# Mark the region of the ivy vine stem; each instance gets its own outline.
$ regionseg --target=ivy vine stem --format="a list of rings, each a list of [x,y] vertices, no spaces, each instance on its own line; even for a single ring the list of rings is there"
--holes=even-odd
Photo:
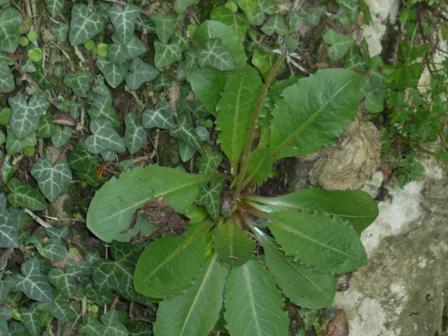
[[[247,165],[250,152],[253,146],[254,142],[256,138],[256,123],[260,114],[263,103],[268,93],[269,89],[279,70],[283,63],[285,57],[282,53],[277,59],[270,71],[262,88],[261,94],[259,96],[256,103],[254,111],[251,117],[249,131],[249,137],[244,147],[240,162],[239,171],[235,180],[240,182],[244,179],[247,169]],[[237,183],[236,188],[236,196],[238,197],[241,192],[243,184],[241,183]]]

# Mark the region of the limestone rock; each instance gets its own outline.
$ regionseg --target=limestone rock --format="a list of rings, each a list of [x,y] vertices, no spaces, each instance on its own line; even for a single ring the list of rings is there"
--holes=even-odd
[[[448,208],[448,172],[441,170],[434,161],[425,161],[424,165],[426,169],[426,177],[418,181],[411,182],[402,189],[388,186],[390,198],[379,204],[380,214],[376,221],[363,233],[362,238],[369,256],[369,264],[353,274],[349,290],[337,294],[335,305],[346,310],[350,327],[350,335],[375,336],[424,336],[445,335],[442,322],[448,286],[448,279],[446,272],[448,265],[448,244],[446,240],[448,233]]]
[[[379,132],[371,122],[365,121],[355,120],[348,128],[345,136],[335,149],[332,147],[324,151],[322,156],[315,164],[311,172],[310,179],[312,184],[319,185],[324,188],[330,190],[360,189],[366,183],[379,166],[380,160],[380,137]]]

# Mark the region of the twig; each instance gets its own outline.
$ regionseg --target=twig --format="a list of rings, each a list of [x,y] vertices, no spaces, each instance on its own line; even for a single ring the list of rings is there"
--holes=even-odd
[[[24,212],[26,213],[35,220],[38,224],[47,229],[52,227],[51,225],[36,215],[30,210],[28,208],[24,208]]]

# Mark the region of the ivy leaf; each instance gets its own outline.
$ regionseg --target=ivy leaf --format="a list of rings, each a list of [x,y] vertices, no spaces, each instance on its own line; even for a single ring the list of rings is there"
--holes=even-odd
[[[130,240],[125,231],[130,227],[135,211],[151,199],[163,197],[166,202],[177,212],[184,213],[190,209],[198,195],[200,187],[207,181],[208,177],[189,174],[176,169],[156,166],[137,168],[124,172],[118,179],[114,178],[107,182],[95,195],[88,211],[87,218],[87,226],[96,236],[105,241],[109,242],[113,240],[122,241]]]
[[[108,59],[113,63],[122,64],[126,62],[135,58],[145,53],[146,52],[146,48],[142,41],[138,37],[132,36],[127,44],[116,43],[110,44],[108,50]]]
[[[91,88],[91,84],[93,77],[90,71],[83,71],[78,73],[72,74],[70,73],[65,76],[63,83],[71,89],[77,96],[82,97],[87,97],[88,94]]]
[[[96,174],[96,170],[99,163],[97,158],[92,155],[87,151],[83,142],[81,142],[76,144],[73,150],[68,156],[68,163],[75,176],[82,180],[87,182],[91,186],[97,186],[98,183]]]
[[[312,268],[299,263],[295,261],[290,257],[285,256],[284,254],[272,240],[261,231],[256,229],[256,233],[262,244],[265,255],[266,264],[278,285],[286,296],[295,304],[304,308],[315,309],[326,307],[332,303],[336,292],[336,281],[334,275],[321,273]]]
[[[39,188],[47,199],[51,202],[55,201],[59,196],[65,189],[68,184],[72,181],[72,176],[71,171],[67,163],[63,162],[59,162],[52,166],[51,162],[45,158],[41,158],[35,162],[31,169],[31,175],[37,180]]]
[[[125,123],[126,127],[125,134],[126,147],[127,147],[130,154],[134,154],[140,150],[145,143],[147,139],[147,134],[146,130],[142,126],[142,124],[138,117],[135,113],[127,113],[125,117]]]
[[[258,4],[259,0],[236,0],[236,1],[238,5],[248,18],[252,17],[252,16],[254,13]]]
[[[246,264],[232,269],[228,278],[225,296],[225,319],[227,323],[227,327],[231,335],[246,336],[257,336],[288,335],[288,327],[289,323],[287,315],[283,308],[283,300],[273,280],[260,263],[254,260],[250,260]]]
[[[244,264],[253,256],[255,248],[255,242],[241,229],[232,220],[230,220],[220,222],[214,232],[214,244],[215,250],[221,260],[233,266],[239,266]]]
[[[42,332],[42,328],[44,325],[44,320],[43,316],[46,313],[42,309],[41,305],[36,303],[32,303],[28,309],[22,309],[20,312],[21,317],[27,331],[33,336],[41,336]]]
[[[286,88],[282,94],[282,98],[277,103],[272,113],[273,117],[271,125],[270,146],[273,152],[274,159],[296,156],[305,156],[332,142],[338,136],[342,134],[345,128],[355,117],[358,111],[360,96],[360,77],[355,72],[345,69],[330,69],[319,71],[309,77],[300,79],[294,84]],[[325,123],[326,127],[322,127]]]
[[[16,49],[19,43],[20,37],[20,27],[22,23],[22,17],[19,11],[13,8],[9,7],[4,9],[0,15],[0,51],[4,51],[8,53],[13,53]]]
[[[17,226],[13,219],[10,215],[6,207],[0,210],[0,248],[14,248],[18,247],[19,234]],[[6,200],[4,194],[0,194],[2,198]]]
[[[47,276],[50,283],[54,285],[60,293],[62,295],[69,298],[74,298],[78,294],[80,290],[80,286],[77,281],[77,276],[78,278],[79,273],[73,270],[64,272],[64,271],[60,269],[55,268],[49,271]]]
[[[33,147],[37,144],[37,140],[36,135],[33,131],[30,135],[23,139],[20,139],[16,137],[14,132],[12,131],[11,127],[7,127],[8,133],[8,135],[6,139],[6,146],[7,152],[9,155],[13,155],[22,152],[23,149],[27,147]]]
[[[225,74],[218,70],[206,67],[207,68],[197,68],[187,69],[186,72],[187,79],[191,86],[196,96],[203,105],[204,105],[210,114],[215,114],[216,105],[220,98],[225,82]]]
[[[300,211],[304,210],[324,212],[332,216],[337,216],[351,224],[355,230],[360,234],[365,228],[375,220],[378,215],[378,207],[375,201],[366,193],[362,191],[331,191],[315,188],[311,188],[301,190],[285,195],[267,199],[259,198],[262,203],[266,202],[266,206],[265,210],[269,212],[279,212],[295,210]]]
[[[143,117],[143,125],[146,129],[157,128],[165,129],[169,130],[174,128],[175,124],[173,118],[173,114],[171,109],[171,105],[166,101],[162,101],[156,104],[155,109],[148,109],[144,112]]]
[[[54,130],[52,134],[51,135],[51,143],[52,143],[54,147],[59,148],[67,144],[73,134],[73,131],[71,127],[60,126],[58,125],[54,125]]]
[[[348,223],[339,217],[332,217],[326,214],[303,211],[290,211],[272,214],[268,225],[273,234],[286,253],[308,265],[313,266],[326,273],[342,273],[352,271],[366,264],[367,260],[366,253],[358,235]]]
[[[189,146],[199,151],[201,147],[199,138],[193,127],[192,122],[188,115],[183,114],[178,116],[178,121],[174,128],[170,130],[170,135],[180,140],[181,140]]]
[[[129,88],[134,91],[140,88],[140,86],[146,82],[149,82],[157,78],[159,74],[159,71],[151,65],[144,62],[139,58],[135,58],[132,62],[130,67],[129,72],[126,77],[126,83]]]
[[[48,259],[52,262],[54,262],[61,261],[65,256],[67,252],[67,251],[64,245],[61,241],[55,240],[50,240],[45,246],[42,250],[42,256]]]
[[[193,37],[193,41],[197,43],[200,48],[205,48],[207,41],[211,39],[220,39],[226,49],[229,51],[233,58],[234,63],[237,65],[243,65],[246,60],[246,54],[243,46],[238,35],[228,26],[222,23],[217,21],[207,20],[198,27],[195,31]]]
[[[103,21],[98,13],[94,11],[90,12],[87,5],[83,4],[75,4],[72,8],[71,14],[71,18],[69,36],[70,45],[75,46],[81,44],[94,37],[102,31],[104,26],[104,22]]]
[[[129,300],[145,303],[145,299],[135,292],[133,285],[133,274],[138,258],[142,251],[141,247],[128,244],[113,242],[111,248],[113,261],[107,260],[101,260],[95,263],[92,275],[92,278],[95,283],[102,288],[109,289],[121,294]]]
[[[9,98],[8,102],[12,110],[12,113],[10,123],[11,128],[19,139],[23,139],[25,138],[35,131],[38,125],[39,119],[46,111],[49,105],[47,101],[39,95],[35,94],[28,99],[23,93],[20,93],[13,97]]]
[[[60,14],[63,9],[65,4],[64,1],[65,0],[45,0],[46,6],[48,11],[52,17],[55,17]]]
[[[155,29],[158,37],[162,44],[168,44],[169,40],[173,35],[177,28],[176,21],[176,17],[169,15],[164,15],[160,13],[157,13],[150,17],[154,22],[156,27]]]
[[[89,336],[100,336],[104,335],[113,336],[128,336],[127,330],[124,324],[120,321],[119,314],[116,310],[111,310],[106,314],[101,316],[102,325],[97,321],[93,319],[89,319],[87,323],[80,328],[80,332]]]
[[[46,307],[51,315],[56,319],[63,322],[67,323],[71,323],[75,321],[77,314],[71,306],[68,298],[60,294],[55,297],[55,299],[51,303],[46,305]]]
[[[223,6],[219,6],[214,8],[211,13],[211,19],[217,21],[221,22],[231,27],[235,33],[237,33],[242,42],[246,36],[247,31],[249,26],[248,21],[242,16]]]
[[[7,65],[0,63],[0,94],[3,93],[8,93],[14,90],[15,88],[15,82],[14,77],[9,68]]]
[[[221,205],[222,201],[221,194],[224,188],[224,180],[221,178],[216,178],[211,181],[207,187],[203,188],[200,196],[197,201],[197,205],[203,205],[211,219],[216,220],[219,216],[221,212]]]
[[[9,203],[14,207],[18,207],[27,208],[34,211],[37,211],[46,209],[47,205],[43,196],[36,190],[30,187],[26,184],[14,178],[8,182],[8,187],[9,193],[7,197]]]
[[[93,134],[87,137],[85,141],[85,146],[88,151],[93,154],[99,154],[103,152],[110,151],[120,153],[124,152],[126,150],[125,143],[124,139],[114,130],[111,122],[107,120],[93,119],[90,124],[90,129]]]
[[[163,44],[156,41],[154,42],[155,52],[155,65],[159,70],[163,70],[163,69],[168,67],[175,62],[180,61],[182,57],[182,49],[176,44]]]
[[[8,320],[10,320],[13,316],[13,311],[10,309],[6,307],[0,307],[0,335],[10,335],[8,332]]]
[[[127,44],[134,35],[135,27],[136,22],[140,14],[140,7],[129,4],[123,5],[125,6],[113,5],[109,13],[114,30],[119,39],[121,44]]]
[[[283,17],[279,15],[273,15],[275,16],[271,16],[261,28],[262,32],[269,36],[273,36],[276,32],[279,36],[285,36],[288,32],[288,30]]]
[[[220,39],[210,39],[205,43],[205,47],[199,52],[199,65],[202,67],[209,66],[217,69],[222,71],[231,70],[235,69],[235,65],[233,61],[232,56],[228,50],[224,46]]]
[[[344,57],[354,44],[354,42],[351,37],[344,34],[337,33],[335,30],[329,28],[323,36],[324,42],[331,46],[327,50],[329,56],[332,61],[337,61]]]
[[[125,78],[127,70],[126,64],[122,63],[116,63],[108,60],[104,58],[98,58],[96,63],[98,67],[104,76],[107,82],[111,87],[115,88],[122,83]]]
[[[50,27],[50,32],[55,36],[57,41],[61,43],[66,41],[69,30],[69,25],[65,23],[61,22],[62,23],[54,24]]]
[[[242,66],[229,75],[221,98],[218,103],[217,124],[220,130],[219,139],[222,149],[229,159],[232,167],[232,171],[236,171],[239,160],[245,144],[249,136],[250,120],[255,108],[256,102],[261,90],[262,84],[261,80],[256,70],[249,66]]]
[[[136,291],[146,296],[154,298],[166,298],[174,296],[184,290],[197,275],[201,267],[204,263],[207,252],[207,246],[209,242],[208,225],[201,223],[193,224],[182,236],[173,236],[167,235],[149,244],[140,257],[135,268],[134,280],[134,284]]]
[[[204,146],[202,149],[200,158],[198,160],[197,165],[199,173],[204,175],[213,173],[217,170],[221,163],[223,159],[222,155],[219,151],[212,148],[208,146]]]
[[[176,13],[180,14],[185,12],[186,9],[190,6],[199,2],[199,0],[175,0],[174,8],[175,8]]]
[[[110,121],[114,126],[118,126],[119,124],[118,116],[112,104],[112,97],[110,92],[104,82],[100,82],[95,86],[93,88],[90,97],[92,103],[92,107],[88,111],[89,116],[93,119],[105,119]]]
[[[215,254],[206,264],[199,277],[191,287],[184,293],[180,295],[164,301],[159,306],[156,321],[154,327],[155,334],[162,336],[170,336],[174,335],[185,336],[208,336],[217,322],[222,305],[222,299],[226,278],[228,271],[224,266],[219,263]]]
[[[24,293],[28,297],[36,301],[44,302],[48,302],[52,301],[53,297],[53,290],[51,286],[48,282],[46,276],[41,272],[41,268],[40,261],[38,257],[32,257],[22,264],[21,267],[22,275],[16,275],[16,289]]]

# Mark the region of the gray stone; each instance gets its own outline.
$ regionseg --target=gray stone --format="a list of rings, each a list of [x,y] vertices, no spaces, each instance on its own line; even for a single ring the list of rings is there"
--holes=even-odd
[[[353,274],[350,287],[347,291],[339,293],[334,304],[346,311],[350,327],[350,335],[359,336],[445,336],[442,330],[442,319],[448,282],[447,272],[448,260],[448,173],[437,166],[436,162],[430,160],[423,163],[426,169],[425,177],[418,181],[411,182],[402,189],[394,187],[388,187],[391,198],[379,203],[380,214],[376,221],[363,233],[362,238],[369,256],[369,264]]]

